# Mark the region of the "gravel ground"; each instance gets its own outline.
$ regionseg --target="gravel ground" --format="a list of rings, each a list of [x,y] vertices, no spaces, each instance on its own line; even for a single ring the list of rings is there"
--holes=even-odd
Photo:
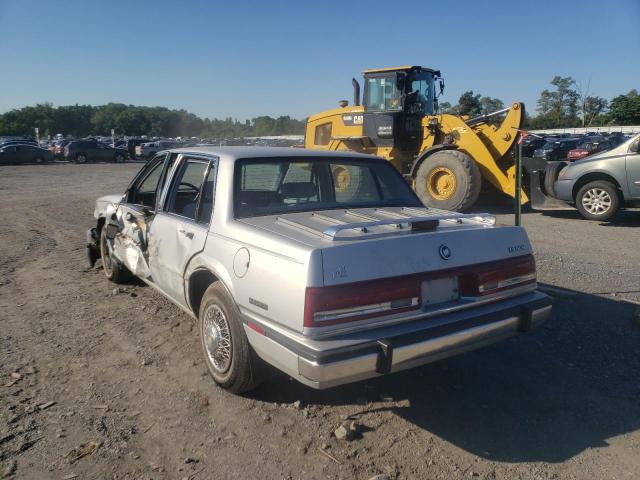
[[[34,479],[233,479],[431,479],[471,478],[492,479],[639,479],[640,475],[640,211],[628,211],[612,224],[584,221],[573,212],[548,216],[529,212],[522,216],[536,250],[541,286],[551,289],[556,302],[552,319],[536,331],[487,348],[396,375],[319,392],[282,377],[266,383],[248,397],[236,397],[217,389],[205,370],[193,321],[153,290],[137,284],[115,291],[99,269],[86,269],[83,232],[92,224],[93,200],[101,194],[122,192],[139,165],[57,165],[0,167],[0,476]],[[337,440],[331,433],[346,419],[356,421],[362,432],[352,441]],[[505,211],[498,203],[482,206],[483,210]],[[513,218],[505,213],[499,219],[507,224]]]

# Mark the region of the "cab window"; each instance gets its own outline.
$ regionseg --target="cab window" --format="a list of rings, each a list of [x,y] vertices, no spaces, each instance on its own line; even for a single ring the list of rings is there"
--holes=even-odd
[[[395,75],[387,77],[366,78],[364,104],[366,111],[396,111],[401,109],[400,93],[397,88]]]

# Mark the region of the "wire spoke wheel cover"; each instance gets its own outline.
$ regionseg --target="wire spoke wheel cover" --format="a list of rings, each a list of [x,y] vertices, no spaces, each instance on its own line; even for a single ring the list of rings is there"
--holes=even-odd
[[[232,344],[231,333],[228,321],[224,312],[218,305],[214,304],[207,308],[203,322],[203,331],[204,343],[208,359],[213,369],[220,374],[224,374],[229,370],[232,360]]]
[[[594,215],[601,215],[605,213],[610,209],[612,202],[611,197],[607,191],[601,188],[591,188],[585,192],[582,198],[582,205],[588,212]]]
[[[432,197],[439,200],[447,200],[453,195],[456,189],[456,177],[452,170],[446,167],[437,167],[432,169],[427,178],[427,188]]]

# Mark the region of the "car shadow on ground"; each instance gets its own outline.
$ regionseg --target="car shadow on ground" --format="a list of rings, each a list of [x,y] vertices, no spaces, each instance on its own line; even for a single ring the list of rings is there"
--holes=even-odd
[[[640,369],[640,308],[633,303],[565,290],[556,291],[552,318],[537,330],[489,347],[401,373],[322,391],[316,391],[284,377],[270,381],[251,396],[258,401],[288,403],[300,400],[303,405],[333,405],[350,407],[367,426],[367,411],[389,410],[417,427],[482,458],[506,462],[562,462],[589,448],[606,447],[608,439],[640,429],[640,385],[637,380]]]

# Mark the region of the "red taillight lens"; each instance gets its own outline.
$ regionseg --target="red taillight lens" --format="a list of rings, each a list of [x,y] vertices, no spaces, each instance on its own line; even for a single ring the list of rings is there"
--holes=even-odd
[[[536,282],[536,270],[534,257],[531,255],[507,261],[497,265],[493,268],[481,271],[475,275],[476,294],[480,296],[490,295],[503,290],[519,286]]]
[[[346,322],[420,308],[420,279],[413,276],[408,277],[371,281],[328,287],[310,287],[306,288],[304,319],[304,327],[314,327]]]
[[[304,327],[320,327],[420,309],[422,283],[427,280],[450,277],[457,277],[459,294],[468,297],[486,296],[508,289],[536,282],[535,260],[531,254],[506,260],[427,273],[327,287],[307,287],[305,295]]]

